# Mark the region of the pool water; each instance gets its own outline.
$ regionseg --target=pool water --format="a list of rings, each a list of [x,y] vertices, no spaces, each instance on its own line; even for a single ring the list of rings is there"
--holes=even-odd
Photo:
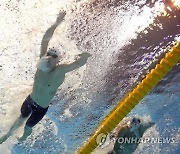
[[[17,131],[4,143],[0,145],[0,151],[4,154],[29,154],[49,153],[56,154],[60,153],[69,154],[73,154],[93,132],[100,122],[113,108],[121,98],[137,84],[152,67],[157,63],[172,44],[180,40],[180,21],[179,23],[180,10],[172,6],[164,8],[164,4],[158,0],[154,6],[148,4],[143,7],[144,1],[92,0],[51,0],[47,1],[35,0],[31,2],[14,0],[4,0],[0,6],[0,13],[2,14],[0,28],[0,48],[1,52],[0,69],[0,117],[1,121],[0,130],[0,137],[4,134],[18,116],[20,107],[22,102],[31,91],[42,38],[45,32],[55,21],[60,10],[66,10],[67,12],[65,19],[61,25],[57,28],[49,44],[49,47],[55,47],[61,51],[61,59],[60,63],[68,63],[73,62],[77,55],[83,52],[88,52],[92,54],[86,65],[77,70],[67,74],[65,81],[60,87],[56,95],[52,101],[49,109],[46,115],[40,123],[34,127],[32,135],[24,142],[18,144],[16,137],[22,134],[23,126]],[[156,153],[176,154],[180,153],[179,144],[180,124],[179,120],[180,92],[180,65],[176,65],[173,69],[132,111],[128,116],[137,115],[147,118],[156,123],[155,127],[148,130],[144,136],[165,137],[172,137],[176,138],[176,143],[140,144],[135,153]]]

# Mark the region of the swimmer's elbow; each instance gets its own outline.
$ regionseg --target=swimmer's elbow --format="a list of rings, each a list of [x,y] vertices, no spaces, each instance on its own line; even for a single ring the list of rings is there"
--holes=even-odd
[[[81,62],[77,61],[76,62],[69,64],[65,64],[63,65],[63,69],[65,73],[70,72],[79,68],[85,64],[85,62]]]

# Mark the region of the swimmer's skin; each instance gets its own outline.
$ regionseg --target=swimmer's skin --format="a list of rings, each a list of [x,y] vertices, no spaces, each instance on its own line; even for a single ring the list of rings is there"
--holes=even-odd
[[[42,70],[37,70],[34,81],[33,89],[31,94],[30,95],[33,100],[39,105],[44,108],[48,107],[50,103],[50,102],[56,93],[57,90],[59,86],[63,83],[65,78],[65,74],[78,68],[84,65],[90,55],[91,54],[85,53],[83,53],[79,55],[80,57],[78,60],[70,64],[58,65],[53,67],[51,72],[47,73],[40,71]],[[23,141],[31,134],[32,130],[32,128],[27,126],[25,126],[23,137],[19,138],[19,141]],[[51,56],[50,59],[52,58]]]
[[[84,65],[90,55],[91,54],[86,53],[82,53],[84,54],[81,54],[79,59],[73,63],[69,64],[58,65],[54,67],[52,71],[48,73],[42,72],[41,70],[37,70],[34,81],[33,90],[31,94],[30,95],[33,100],[39,105],[44,108],[46,108],[48,107],[50,102],[56,93],[57,90],[59,86],[63,83],[65,78],[65,74],[78,68]],[[51,56],[50,58],[52,58]]]
[[[65,77],[65,74],[78,68],[82,66],[86,63],[88,58],[90,57],[90,53],[83,53],[79,55],[80,58],[74,62],[70,64],[66,64],[58,65],[58,60],[50,56],[48,56],[49,64],[49,68],[51,68],[51,71],[47,73],[43,72],[42,71],[37,69],[37,71],[35,75],[33,88],[31,93],[30,95],[33,100],[40,106],[44,108],[48,107],[58,88],[64,81]],[[61,12],[58,17],[55,24],[52,25],[46,32],[42,40],[40,58],[44,56],[46,53],[48,44],[57,26],[61,23],[64,18],[66,14],[65,12]],[[14,123],[7,134],[0,138],[0,144],[1,144],[11,136],[14,130],[21,126],[24,120],[25,119],[21,117],[23,116],[19,116],[19,117]],[[32,128],[26,125],[24,128],[24,132],[22,136],[23,137],[18,138],[19,141],[24,141],[31,134],[32,130]]]
[[[128,154],[132,154],[136,149],[138,145],[138,143],[121,143],[123,144],[118,143],[118,140],[116,140],[116,142],[114,146],[113,151],[112,151],[107,154],[123,154],[127,153],[128,150]],[[123,138],[127,137],[128,138],[132,138],[130,137],[136,138],[137,136],[133,133],[135,132],[131,132],[129,127],[126,124],[122,126],[117,130],[117,134],[115,134],[115,135],[117,139],[122,137]],[[139,135],[138,138],[142,138],[143,135],[146,130],[151,127],[155,125],[155,123],[150,122],[146,125],[143,125],[141,124],[138,130],[139,131]]]

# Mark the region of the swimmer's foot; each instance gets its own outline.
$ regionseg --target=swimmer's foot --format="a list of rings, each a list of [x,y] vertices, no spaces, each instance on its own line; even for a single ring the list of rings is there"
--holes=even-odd
[[[20,142],[22,142],[26,140],[26,138],[22,136],[23,137],[17,137],[17,140]]]
[[[9,138],[7,137],[9,136],[5,135],[1,137],[0,140],[0,144],[1,144],[7,140]]]

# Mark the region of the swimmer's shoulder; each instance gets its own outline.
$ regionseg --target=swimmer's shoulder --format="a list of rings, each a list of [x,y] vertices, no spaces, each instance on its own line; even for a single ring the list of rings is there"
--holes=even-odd
[[[130,128],[126,125],[123,125],[120,127],[119,128],[117,131],[117,135],[118,137],[123,136],[126,134],[129,129]]]
[[[57,65],[55,70],[59,72],[65,72],[65,70],[67,66],[66,64],[59,64],[61,65]]]

